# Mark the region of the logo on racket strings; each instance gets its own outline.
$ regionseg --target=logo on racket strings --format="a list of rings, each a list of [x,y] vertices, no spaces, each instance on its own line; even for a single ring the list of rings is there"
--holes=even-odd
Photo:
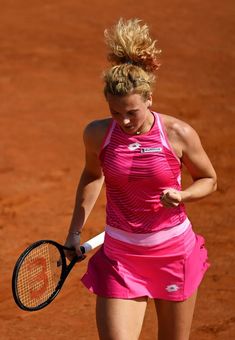
[[[29,292],[31,299],[36,299],[41,297],[46,291],[49,285],[47,273],[47,262],[45,258],[44,257],[40,257],[33,260],[29,263],[27,268],[30,276],[29,287]]]

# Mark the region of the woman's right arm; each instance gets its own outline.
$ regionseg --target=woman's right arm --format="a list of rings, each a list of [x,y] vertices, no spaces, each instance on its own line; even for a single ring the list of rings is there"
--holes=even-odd
[[[85,149],[85,166],[82,173],[77,190],[75,204],[71,222],[67,238],[64,246],[70,247],[74,247],[78,255],[80,255],[80,233],[98,197],[102,187],[104,179],[101,168],[99,159],[98,157],[103,133],[99,132],[95,122],[88,124],[85,130],[83,135],[84,139]]]

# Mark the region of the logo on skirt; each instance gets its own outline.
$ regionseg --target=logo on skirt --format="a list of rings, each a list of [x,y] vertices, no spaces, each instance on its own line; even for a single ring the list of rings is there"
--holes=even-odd
[[[169,292],[173,292],[178,291],[180,287],[178,285],[174,284],[166,286],[166,290]]]

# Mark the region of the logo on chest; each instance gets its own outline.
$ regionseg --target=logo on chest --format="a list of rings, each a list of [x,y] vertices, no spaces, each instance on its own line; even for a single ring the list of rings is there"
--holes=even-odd
[[[162,151],[162,147],[155,147],[151,148],[141,148],[141,153],[158,153]]]
[[[129,144],[128,147],[129,150],[133,151],[139,148],[140,148],[141,145],[140,144],[136,142],[136,143]]]
[[[148,148],[141,148],[140,151],[142,153],[157,153],[162,152],[162,147],[150,147]],[[128,145],[128,149],[132,151],[139,149],[141,146],[142,145],[137,142],[133,143]]]

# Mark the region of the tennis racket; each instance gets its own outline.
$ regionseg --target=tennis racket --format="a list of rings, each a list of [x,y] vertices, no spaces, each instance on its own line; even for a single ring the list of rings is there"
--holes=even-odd
[[[68,265],[65,254],[65,250],[72,250],[54,241],[50,240],[41,240],[32,244],[21,254],[14,267],[12,279],[12,290],[14,299],[17,305],[22,309],[28,311],[37,311],[47,306],[59,293],[69,273],[76,263],[84,259],[86,253],[102,244],[104,240],[104,231],[81,245],[81,251],[83,255],[81,257],[75,256]]]

